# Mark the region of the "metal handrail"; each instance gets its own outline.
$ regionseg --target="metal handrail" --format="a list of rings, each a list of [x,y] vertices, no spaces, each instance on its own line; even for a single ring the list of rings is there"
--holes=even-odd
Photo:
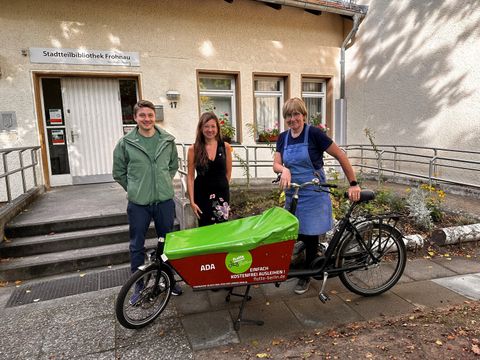
[[[383,164],[376,167],[379,180],[382,172],[390,172],[395,175],[400,174],[415,178],[426,179],[430,185],[441,183],[472,187],[480,190],[480,183],[476,182],[468,182],[463,180],[457,180],[452,177],[440,177],[435,175],[440,168],[451,170],[460,170],[474,172],[480,174],[480,151],[452,149],[404,145],[376,145],[374,150],[373,145],[357,144],[343,146],[349,152],[360,151],[360,158],[353,155],[349,155],[349,159],[360,159],[360,164],[356,165],[362,169],[373,169],[373,167],[366,165],[366,160],[381,160]],[[400,171],[400,164],[411,164],[428,165],[428,175],[421,173],[409,171]],[[414,150],[429,151],[432,155],[421,154],[412,152],[398,151],[399,148]],[[452,157],[458,154],[478,156],[479,160],[473,160],[464,158]],[[375,152],[378,157],[366,157],[364,152]],[[393,169],[383,166],[385,162],[393,162]],[[439,152],[451,153],[451,156],[440,156]],[[393,155],[393,158],[385,157],[385,154]],[[401,159],[400,156],[405,156],[410,159]],[[391,148],[394,150],[387,150],[381,148]],[[471,178],[480,178],[479,176],[475,175]],[[464,166],[468,164],[473,166]]]
[[[5,187],[7,198],[7,203],[12,203],[15,199],[12,198],[12,190],[10,182],[10,177],[14,174],[21,172],[23,194],[28,192],[30,190],[27,186],[26,175],[26,170],[32,169],[32,173],[34,185],[34,189],[38,186],[37,177],[38,156],[37,152],[40,148],[40,146],[32,146],[28,147],[21,147],[0,149],[0,151],[2,162],[3,173],[0,173],[0,179],[5,179]],[[9,168],[9,162],[7,157],[9,154],[18,152],[18,156],[19,166],[11,170]],[[28,165],[24,165],[24,160],[23,156],[26,151],[30,151],[31,163]]]
[[[376,150],[370,144],[350,144],[341,147],[348,155],[354,167],[363,170],[376,170],[377,181],[380,181],[383,173],[388,173],[395,177],[401,176],[426,180],[430,185],[439,183],[459,185],[480,189],[480,182],[472,181],[457,180],[453,177],[446,176],[442,177],[436,175],[439,169],[472,171],[480,175],[480,151],[427,147],[412,145],[375,145]],[[233,159],[233,168],[246,167],[247,179],[247,184],[251,174],[258,179],[258,169],[271,167],[273,162],[273,155],[272,146],[266,145],[240,145],[232,144],[233,150],[242,149],[242,153]],[[341,167],[336,160],[327,154],[325,160],[326,167]],[[414,171],[409,171],[402,169],[402,165],[418,166]],[[191,144],[176,144],[183,147],[182,153],[186,155],[186,148]],[[479,160],[473,160],[464,158],[468,155],[478,156]],[[264,159],[260,158],[259,151],[264,151]],[[186,166],[186,156],[180,162]],[[377,164],[375,166],[369,165],[369,161]],[[422,166],[429,170],[422,171]],[[473,179],[480,179],[476,174]],[[462,154],[462,158],[454,156]],[[373,151],[376,156],[370,156]]]

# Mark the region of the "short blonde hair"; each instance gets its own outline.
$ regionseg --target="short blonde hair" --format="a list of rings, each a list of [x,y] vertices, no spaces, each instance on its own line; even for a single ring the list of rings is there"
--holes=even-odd
[[[301,113],[304,117],[306,120],[307,116],[307,111],[306,106],[303,100],[297,97],[289,99],[285,102],[282,109],[283,117],[285,120],[287,117],[287,115],[290,115],[296,112]]]

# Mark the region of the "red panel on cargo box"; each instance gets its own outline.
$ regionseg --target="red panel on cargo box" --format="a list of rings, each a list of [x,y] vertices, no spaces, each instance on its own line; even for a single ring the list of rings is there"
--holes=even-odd
[[[196,289],[219,287],[239,286],[248,284],[277,282],[286,280],[290,263],[294,240],[285,241],[261,246],[249,251],[234,253],[218,253],[194,256],[169,261],[187,284]]]

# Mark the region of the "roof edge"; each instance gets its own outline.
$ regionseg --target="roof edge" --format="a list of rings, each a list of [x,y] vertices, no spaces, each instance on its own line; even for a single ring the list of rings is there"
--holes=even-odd
[[[356,13],[361,16],[361,18],[365,17],[368,11],[368,5],[361,5],[353,4],[349,2],[338,0],[318,0],[314,1],[292,0],[255,0],[260,2],[269,3],[294,7],[305,9],[316,10],[343,15],[349,16],[353,17]]]

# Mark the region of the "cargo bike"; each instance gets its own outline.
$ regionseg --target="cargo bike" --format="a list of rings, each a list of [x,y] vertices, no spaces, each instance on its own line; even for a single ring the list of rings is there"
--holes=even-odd
[[[256,284],[273,283],[277,286],[288,279],[309,276],[323,281],[318,297],[324,304],[329,298],[324,289],[328,278],[338,276],[346,288],[359,295],[370,296],[381,294],[395,285],[402,275],[406,264],[406,249],[402,234],[396,227],[399,216],[392,214],[356,219],[352,217],[352,212],[358,204],[372,200],[376,196],[372,190],[362,190],[359,202],[351,203],[344,217],[337,223],[329,244],[307,268],[293,269],[290,265],[298,232],[298,221],[294,215],[300,189],[329,192],[335,185],[323,183],[316,177],[311,181],[301,184],[291,183],[294,193],[289,211],[278,207],[272,208],[259,215],[208,226],[169,233],[164,240],[160,238],[156,250],[147,251],[147,262],[134,273],[121,289],[116,299],[116,316],[121,325],[127,328],[141,328],[154,321],[166,308],[176,281],[174,273],[195,290],[201,290],[225,288],[229,290],[226,296],[226,302],[233,296],[242,297],[238,315],[234,322],[234,329],[238,331],[242,323],[264,324],[259,320],[251,320],[243,318],[244,307],[250,298],[249,293],[251,286]],[[131,298],[135,291],[141,291],[138,300],[132,303]],[[246,287],[243,293],[234,293],[236,287]]]

